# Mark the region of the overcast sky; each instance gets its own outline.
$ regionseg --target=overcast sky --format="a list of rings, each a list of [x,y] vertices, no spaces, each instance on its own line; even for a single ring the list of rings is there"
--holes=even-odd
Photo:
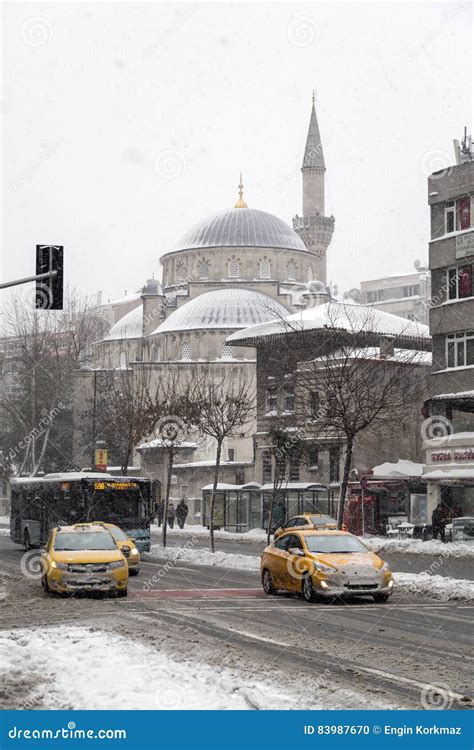
[[[366,279],[410,271],[416,259],[427,260],[428,222],[426,175],[453,162],[452,138],[460,138],[472,115],[472,11],[468,3],[310,3],[248,4],[125,2],[3,3],[2,116],[3,175],[2,224],[2,275],[6,279],[33,273],[36,243],[65,245],[67,279],[85,292],[102,290],[105,300],[139,288],[152,273],[161,277],[160,256],[171,248],[192,223],[235,202],[239,172],[243,171],[248,206],[268,211],[289,222],[301,209],[301,164],[309,119],[312,88],[317,90],[317,109],[327,169],[327,214],[335,215],[335,231],[328,255],[328,279],[338,284],[341,293]]]

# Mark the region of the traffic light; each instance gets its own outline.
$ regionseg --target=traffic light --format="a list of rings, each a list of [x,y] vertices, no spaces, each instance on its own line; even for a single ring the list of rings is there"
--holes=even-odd
[[[36,281],[36,290],[35,305],[36,309],[40,309],[63,310],[63,246],[36,245],[36,275],[44,274],[52,271],[56,271],[56,275],[51,278],[47,278]]]

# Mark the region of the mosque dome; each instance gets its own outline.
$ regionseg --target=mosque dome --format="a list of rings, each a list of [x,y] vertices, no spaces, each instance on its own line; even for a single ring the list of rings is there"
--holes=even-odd
[[[246,207],[236,204],[235,208],[222,211],[212,215],[192,227],[185,235],[177,245],[176,250],[184,250],[223,247],[246,247],[288,249],[306,251],[306,247],[300,237],[291,227],[278,217],[263,211]]]
[[[281,304],[263,293],[244,289],[231,288],[217,290],[204,293],[191,300],[176,310],[154,331],[152,335],[168,332],[195,330],[222,329],[240,329],[287,316],[289,311]]]
[[[129,312],[121,318],[113,325],[108,334],[104,339],[106,341],[139,338],[142,336],[143,328],[143,307],[141,303],[140,305]]]

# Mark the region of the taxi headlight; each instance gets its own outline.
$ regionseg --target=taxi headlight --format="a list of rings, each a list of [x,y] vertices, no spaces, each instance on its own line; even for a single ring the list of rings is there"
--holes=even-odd
[[[315,570],[319,572],[328,573],[335,573],[337,570],[337,568],[331,567],[320,562],[314,560],[313,565]]]
[[[130,552],[130,557],[137,557],[138,555],[139,554],[137,549],[136,548],[132,548]]]
[[[68,565],[63,563],[59,562],[53,560],[51,563],[51,568],[55,568],[61,570],[68,570]]]
[[[119,561],[112,562],[109,564],[109,568],[111,569],[115,569],[123,567],[125,565],[125,561],[123,560],[117,560]]]

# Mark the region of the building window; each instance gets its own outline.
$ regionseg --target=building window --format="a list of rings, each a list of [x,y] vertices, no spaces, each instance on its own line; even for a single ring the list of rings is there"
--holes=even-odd
[[[289,482],[298,482],[300,479],[300,454],[298,450],[294,450],[290,452],[289,459]]]
[[[467,265],[467,266],[451,268],[447,270],[447,277],[448,299],[458,299],[467,298],[473,296],[472,275],[472,265]]]
[[[198,266],[198,278],[201,280],[205,280],[210,278],[210,266],[209,261],[205,260],[200,260]]]
[[[296,281],[296,264],[293,262],[289,262],[287,266],[287,280],[292,281]]]
[[[271,265],[269,260],[265,258],[261,261],[260,262],[260,278],[263,279],[270,279],[271,277]]]
[[[186,341],[182,343],[181,350],[181,359],[186,360],[191,359],[191,347],[189,342],[187,341]]]
[[[240,469],[236,471],[235,477],[235,481],[237,485],[243,485],[245,482],[245,473],[243,469]]]
[[[176,282],[178,283],[182,283],[185,279],[185,271],[184,266],[182,263],[178,263],[176,267]]]
[[[155,343],[152,349],[152,361],[160,361],[161,357],[161,349],[160,344],[156,343]]]
[[[283,406],[284,411],[289,412],[294,412],[294,401],[295,403],[294,387],[291,385],[287,385],[284,387]]]
[[[471,201],[469,196],[457,199],[457,229],[462,230],[469,229],[471,224],[470,215],[470,210],[471,208],[470,203]]]
[[[383,290],[370,290],[372,291],[367,291],[367,302],[370,303],[374,303],[382,300],[383,298]]]
[[[455,231],[455,205],[453,201],[451,201],[446,203],[445,208],[445,233],[450,233]]]
[[[238,260],[236,259],[231,259],[228,263],[228,277],[231,278],[239,278],[240,274],[240,264]]]
[[[313,418],[317,418],[319,413],[320,406],[320,402],[319,393],[313,390],[310,394],[310,413]]]
[[[262,484],[268,484],[272,482],[272,460],[271,453],[268,449],[262,452]]]
[[[330,483],[336,483],[340,481],[340,449],[337,445],[336,447],[329,449],[329,479]]]
[[[308,453],[308,464],[310,467],[314,467],[318,466],[319,462],[319,453],[318,446],[314,444],[310,444],[307,449]]]
[[[126,369],[127,367],[127,359],[126,352],[122,351],[121,350],[119,357],[119,365],[120,369]]]
[[[419,284],[417,285],[410,285],[402,287],[402,297],[408,297],[419,296],[420,292],[420,286]]]
[[[447,368],[451,368],[464,367],[474,365],[474,331],[450,334],[446,338],[446,356]]]
[[[231,448],[229,448],[228,451],[228,461],[233,462],[234,462],[235,458],[235,449]]]
[[[276,388],[273,387],[266,390],[266,412],[276,412],[278,407],[278,401],[277,392]]]
[[[222,349],[222,358],[225,359],[232,359],[233,352],[232,347],[226,344],[223,344]]]

